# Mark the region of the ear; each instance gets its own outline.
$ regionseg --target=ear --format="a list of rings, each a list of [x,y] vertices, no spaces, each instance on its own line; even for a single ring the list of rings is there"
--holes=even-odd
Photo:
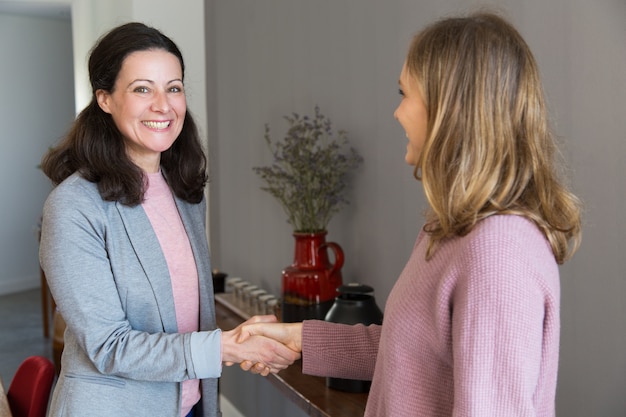
[[[110,105],[110,94],[106,91],[101,89],[97,89],[95,93],[96,99],[99,106],[105,113],[107,113],[111,114]]]

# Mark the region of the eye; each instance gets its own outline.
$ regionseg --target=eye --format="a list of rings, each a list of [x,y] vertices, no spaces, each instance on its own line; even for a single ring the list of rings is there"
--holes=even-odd
[[[398,89],[398,92],[400,96],[405,97],[405,94],[403,90],[402,89]]]
[[[179,93],[183,92],[183,87],[181,86],[171,86],[169,89],[170,92],[175,93]]]
[[[133,89],[133,92],[140,93],[148,93],[149,91],[150,90],[146,87],[142,86],[138,86]]]

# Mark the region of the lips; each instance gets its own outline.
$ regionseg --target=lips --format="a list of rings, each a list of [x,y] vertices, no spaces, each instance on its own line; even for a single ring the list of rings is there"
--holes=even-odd
[[[165,129],[169,127],[171,122],[169,121],[143,121],[142,123],[147,127],[151,129],[155,129],[160,130]]]

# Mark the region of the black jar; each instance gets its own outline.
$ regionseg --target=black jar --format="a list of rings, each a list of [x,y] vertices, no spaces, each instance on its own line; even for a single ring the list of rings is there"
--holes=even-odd
[[[357,324],[371,325],[372,324],[382,324],[383,318],[383,314],[377,305],[373,296],[373,288],[369,286],[357,283],[350,283],[340,286],[337,290],[339,294],[335,299],[334,303],[326,315],[325,320],[329,322],[339,323],[352,325]],[[369,392],[371,381],[355,380],[329,377],[327,380],[327,387],[343,391],[363,393]]]
[[[227,273],[226,273],[216,269],[212,271],[212,279],[213,283],[214,293],[221,293],[225,292],[225,281],[228,275]]]

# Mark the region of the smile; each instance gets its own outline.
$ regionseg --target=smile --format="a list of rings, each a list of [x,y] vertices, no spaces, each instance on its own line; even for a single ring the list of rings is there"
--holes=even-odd
[[[155,121],[143,121],[142,123],[147,127],[153,129],[163,129],[168,128],[171,122],[169,121],[161,121],[163,122]]]

